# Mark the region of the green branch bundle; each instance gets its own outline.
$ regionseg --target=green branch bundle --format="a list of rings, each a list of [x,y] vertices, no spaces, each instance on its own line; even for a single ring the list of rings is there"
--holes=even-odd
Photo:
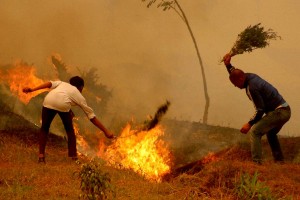
[[[282,39],[281,38],[281,37],[277,35],[278,34],[271,29],[265,30],[265,28],[259,25],[262,25],[259,23],[253,26],[249,26],[243,31],[239,34],[237,39],[235,43],[230,51],[230,55],[232,56],[246,52],[250,53],[251,52],[255,49],[262,48],[264,48],[269,45],[270,40]]]

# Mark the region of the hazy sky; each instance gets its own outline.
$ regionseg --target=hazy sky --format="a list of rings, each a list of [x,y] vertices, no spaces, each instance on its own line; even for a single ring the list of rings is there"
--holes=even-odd
[[[77,68],[82,69],[93,67],[97,68],[102,83],[108,86],[113,92],[113,98],[110,105],[111,116],[101,116],[101,113],[96,113],[101,117],[110,118],[118,112],[133,117],[144,117],[155,112],[158,106],[164,103],[167,98],[172,104],[166,117],[187,120],[198,121],[202,119],[205,102],[203,91],[202,77],[195,50],[191,38],[185,25],[173,10],[165,12],[155,6],[149,8],[140,0],[28,0],[24,1],[16,0],[0,0],[0,23],[1,27],[0,36],[0,65],[12,63],[17,59],[21,59],[28,63],[33,63],[41,72],[52,73],[49,57],[55,52],[62,57],[63,62],[70,66],[75,74]],[[298,81],[300,74],[299,64],[300,42],[300,0],[179,0],[188,18],[197,41],[204,64],[208,85],[209,96],[211,100],[208,119],[208,124],[240,128],[254,113],[253,105],[248,99],[244,91],[233,87],[228,79],[228,75],[223,65],[219,65],[218,60],[230,50],[236,39],[238,34],[248,26],[260,23],[267,28],[271,28],[281,36],[282,40],[272,41],[269,47],[246,54],[236,56],[232,60],[233,65],[242,69],[247,72],[257,73],[275,86],[292,107],[292,117],[282,131],[283,135],[299,135],[300,105],[300,87]]]

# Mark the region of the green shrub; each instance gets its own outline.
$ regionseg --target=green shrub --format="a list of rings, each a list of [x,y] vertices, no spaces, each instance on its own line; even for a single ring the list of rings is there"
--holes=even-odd
[[[266,186],[265,183],[259,181],[258,179],[258,175],[257,170],[252,177],[247,173],[245,173],[241,174],[240,179],[240,180],[235,186],[235,193],[238,195],[239,199],[244,199],[251,200],[249,199],[266,200],[270,200],[274,199],[269,188],[269,187]]]
[[[82,194],[80,194],[80,198],[93,200],[100,199],[100,200],[107,199],[111,199],[115,198],[115,191],[114,187],[111,183],[111,181],[110,177],[108,173],[104,173],[100,168],[99,164],[93,160],[88,163],[82,164],[81,167],[79,174],[80,184],[80,188],[82,192]]]

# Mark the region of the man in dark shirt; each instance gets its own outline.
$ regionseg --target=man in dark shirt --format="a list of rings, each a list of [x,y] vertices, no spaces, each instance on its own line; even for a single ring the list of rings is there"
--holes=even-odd
[[[285,123],[290,119],[291,113],[290,108],[288,104],[274,87],[269,83],[257,75],[252,73],[244,73],[243,71],[232,66],[230,62],[232,57],[228,54],[226,54],[223,59],[225,65],[230,76],[229,77],[233,85],[241,89],[245,89],[246,93],[249,98],[254,104],[255,110],[256,110],[254,116],[242,127],[240,131],[246,135],[250,131],[251,139],[251,148],[252,158],[255,163],[262,164],[262,152],[261,137],[266,133],[269,144],[271,148],[273,157],[275,162],[282,162],[284,160],[277,134]]]

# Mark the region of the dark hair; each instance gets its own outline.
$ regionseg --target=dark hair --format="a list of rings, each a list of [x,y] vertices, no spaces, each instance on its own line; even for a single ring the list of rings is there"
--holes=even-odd
[[[75,77],[70,78],[69,83],[79,89],[80,87],[84,87],[84,81],[81,77],[77,76],[73,76]]]

